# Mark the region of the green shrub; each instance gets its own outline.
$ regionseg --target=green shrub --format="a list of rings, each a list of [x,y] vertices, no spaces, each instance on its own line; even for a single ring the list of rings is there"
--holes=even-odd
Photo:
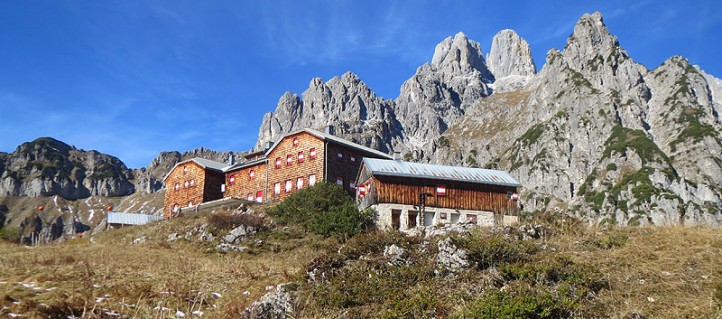
[[[487,290],[482,297],[467,303],[461,313],[451,317],[466,318],[494,319],[519,318],[575,318],[582,306],[578,298],[574,298],[574,293],[565,287],[558,287],[554,289],[537,289],[523,285],[511,289],[509,293],[496,290]]]
[[[583,243],[599,248],[604,249],[608,249],[625,246],[628,236],[621,231],[617,230],[610,230],[597,237],[587,240]]]
[[[20,239],[20,234],[19,229],[15,228],[0,228],[0,240],[8,241],[9,242],[18,243]]]
[[[455,243],[459,246],[467,250],[469,260],[477,264],[480,269],[484,269],[504,263],[514,263],[527,260],[532,255],[536,253],[538,249],[535,245],[527,241],[515,240],[506,238],[501,234],[482,235],[478,233],[470,236],[458,236],[452,237]]]
[[[533,283],[535,285],[546,285],[553,286],[561,284],[565,284],[577,289],[582,288],[595,293],[608,286],[607,282],[598,270],[592,266],[574,263],[570,258],[561,257],[557,257],[550,260],[544,260],[540,262],[507,264],[501,266],[499,270],[502,277],[507,281],[522,280]]]
[[[325,182],[321,182],[309,188],[298,191],[279,204],[268,209],[268,213],[280,224],[294,224],[302,226],[308,231],[328,237],[334,237],[344,240],[369,228],[373,225],[373,210],[367,210],[360,212],[350,196],[342,189],[338,185]]]

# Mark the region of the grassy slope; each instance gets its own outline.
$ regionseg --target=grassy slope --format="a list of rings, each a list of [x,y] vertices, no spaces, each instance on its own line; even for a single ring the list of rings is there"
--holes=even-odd
[[[204,215],[178,218],[172,221],[114,230],[94,237],[91,243],[88,238],[74,239],[62,244],[32,248],[0,243],[0,305],[10,308],[0,311],[0,316],[9,312],[26,314],[40,318],[50,317],[54,314],[75,312],[76,316],[82,314],[84,308],[100,313],[107,310],[136,317],[173,317],[178,309],[189,316],[192,311],[204,311],[204,317],[215,318],[230,317],[251,302],[264,294],[267,286],[285,282],[304,270],[303,266],[308,263],[321,251],[327,248],[328,241],[292,230],[270,233],[259,233],[258,238],[264,240],[263,244],[246,252],[224,254],[216,252],[213,244],[182,240],[170,243],[165,241],[168,234],[175,232],[181,233],[205,222]],[[133,238],[147,237],[146,243],[132,245]],[[33,284],[38,288],[24,287],[18,283]],[[211,297],[214,292],[223,295],[218,299]],[[170,310],[162,311],[155,307],[165,307]],[[96,298],[106,298],[98,303]]]
[[[233,317],[244,307],[264,294],[267,286],[300,278],[314,258],[333,260],[336,252],[347,251],[355,244],[350,242],[340,250],[334,241],[308,235],[293,229],[258,234],[265,243],[242,253],[221,254],[214,251],[212,244],[180,240],[169,244],[165,239],[170,232],[183,232],[205,222],[204,216],[195,215],[145,226],[111,231],[93,238],[94,244],[87,239],[76,239],[60,245],[32,248],[0,244],[0,306],[0,316],[12,312],[38,317],[49,317],[55,313],[82,313],[82,309],[109,310],[137,317],[170,318],[177,309],[187,313],[201,309],[207,318]],[[599,311],[593,317],[623,318],[628,312],[639,312],[651,318],[711,318],[722,315],[715,291],[722,281],[722,235],[718,229],[698,228],[630,228],[606,230],[575,228],[556,228],[557,235],[532,242],[540,248],[525,267],[563,256],[579,265],[596,268],[608,284],[596,294],[586,311]],[[435,300],[438,304],[421,306],[447,309],[443,314],[457,318],[465,306],[456,299],[482,294],[477,287],[490,275],[488,269],[469,269],[460,274],[457,280],[437,279],[427,273],[388,272],[397,280],[411,276],[420,282],[407,284],[410,289],[397,292],[420,296],[418,300]],[[389,314],[383,297],[380,303],[351,303],[348,309],[334,309],[332,300],[326,305],[309,299],[301,309],[301,317],[337,316],[342,313],[373,317]],[[348,263],[359,269],[386,269],[380,253],[377,247],[375,252],[360,252],[362,259]],[[307,296],[324,292],[325,287],[317,288],[305,283],[300,289]],[[416,259],[433,261],[433,248],[425,252],[415,252]],[[371,242],[398,240],[392,239],[368,239],[356,244],[358,249]],[[359,278],[364,285],[374,284],[395,291],[399,289]],[[149,238],[145,244],[132,245],[132,240],[141,236]],[[347,281],[339,286],[355,290],[353,282]],[[34,284],[37,289],[27,288],[17,283]],[[213,299],[212,292],[220,293],[224,297]],[[154,308],[160,306],[172,309],[165,312]],[[423,245],[419,239],[413,239],[414,245]],[[525,283],[507,281],[510,286]],[[98,303],[96,298],[108,296]]]

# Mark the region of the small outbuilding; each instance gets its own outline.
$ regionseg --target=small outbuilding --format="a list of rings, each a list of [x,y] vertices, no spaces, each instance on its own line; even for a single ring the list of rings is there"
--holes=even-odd
[[[460,223],[469,223],[483,226],[504,225],[518,223],[518,190],[522,185],[506,171],[417,163],[394,160],[364,158],[357,177],[358,185],[356,196],[361,209],[372,207],[377,211],[377,226],[382,229],[406,230],[422,226],[433,226]]]

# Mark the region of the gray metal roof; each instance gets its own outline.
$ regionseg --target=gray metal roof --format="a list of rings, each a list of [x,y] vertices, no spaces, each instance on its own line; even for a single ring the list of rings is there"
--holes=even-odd
[[[190,159],[190,161],[193,161],[205,168],[211,169],[223,172],[224,170],[228,165],[228,164],[197,157]]]
[[[258,159],[241,163],[239,163],[229,166],[224,169],[224,172],[228,172],[256,165],[260,163],[266,162],[269,160],[265,157]]]
[[[364,158],[363,163],[374,175],[433,179],[437,180],[456,181],[504,186],[521,187],[520,183],[505,171],[463,167],[428,164],[415,163],[396,160],[388,160],[368,158]]]
[[[220,172],[225,172],[225,170],[228,166],[227,164],[201,158],[195,157],[190,159],[179,162],[174,165],[163,178],[163,181],[165,181],[175,169],[178,166],[192,161],[204,168],[214,170]]]
[[[266,152],[266,156],[277,146],[279,141],[283,140],[285,137],[300,133],[301,132],[306,132],[319,138],[323,140],[327,140],[353,148],[377,155],[377,156],[385,158],[392,159],[392,156],[377,150],[355,143],[339,137],[334,135],[328,134],[314,129],[308,128],[304,128],[306,129],[297,130],[286,134],[282,137],[270,148]]]
[[[158,221],[163,220],[162,216],[151,215],[136,213],[112,212],[108,212],[107,219],[107,224],[114,224],[137,225],[141,225],[149,223],[154,221]]]

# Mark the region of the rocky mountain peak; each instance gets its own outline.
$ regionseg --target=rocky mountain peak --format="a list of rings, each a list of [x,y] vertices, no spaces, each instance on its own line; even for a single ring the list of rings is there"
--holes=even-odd
[[[490,52],[487,56],[487,66],[497,80],[501,78],[514,75],[517,76],[530,76],[536,73],[536,68],[531,55],[531,51],[528,43],[513,30],[507,29],[501,31],[494,36]]]
[[[469,73],[475,70],[481,72],[484,79],[488,82],[492,81],[493,77],[486,67],[480,43],[468,39],[464,33],[460,32],[453,37],[448,37],[437,45],[435,49],[431,64],[435,68],[444,72],[454,74]]]
[[[625,57],[627,57],[626,53],[621,50],[617,37],[611,34],[604,23],[601,13],[597,12],[591,14],[584,14],[575,25],[573,34],[568,38],[566,46],[563,52],[564,56],[573,68],[578,70],[583,68],[583,64],[587,64],[591,61],[600,58],[604,59],[611,55],[620,52]]]

